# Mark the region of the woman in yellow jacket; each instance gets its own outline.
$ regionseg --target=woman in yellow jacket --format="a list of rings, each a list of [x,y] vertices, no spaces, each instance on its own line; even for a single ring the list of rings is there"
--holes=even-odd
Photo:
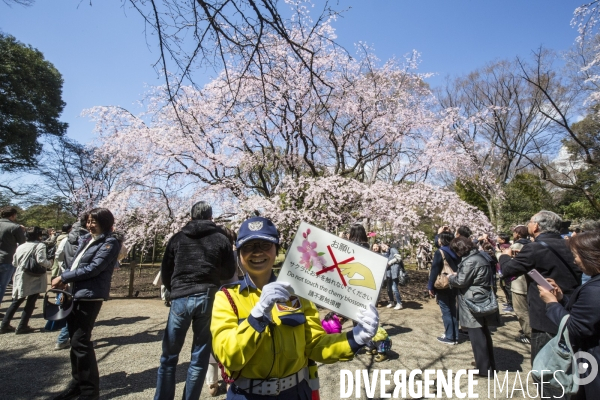
[[[295,296],[289,283],[277,281],[272,271],[279,244],[279,233],[271,221],[262,217],[254,217],[242,222],[236,243],[240,263],[247,272],[242,280],[217,293],[213,308],[211,327],[213,351],[233,381],[227,393],[227,400],[250,399],[260,399],[311,400],[311,390],[308,384],[308,359],[324,363],[333,363],[339,360],[350,360],[361,347],[367,344],[376,333],[379,319],[376,309],[372,307],[357,316],[359,324],[347,333],[327,335],[321,326],[318,311],[312,302]]]

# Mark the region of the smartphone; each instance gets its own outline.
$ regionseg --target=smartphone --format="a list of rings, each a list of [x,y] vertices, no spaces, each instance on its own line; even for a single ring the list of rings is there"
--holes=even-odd
[[[528,273],[528,277],[529,276],[539,285],[545,289],[549,291],[555,290],[554,289],[554,287],[547,281],[545,279],[538,271],[534,269],[529,272]]]

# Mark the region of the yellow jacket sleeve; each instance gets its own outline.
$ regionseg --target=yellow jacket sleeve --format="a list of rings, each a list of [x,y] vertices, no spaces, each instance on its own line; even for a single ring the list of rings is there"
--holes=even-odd
[[[213,350],[217,358],[225,367],[228,371],[240,371],[254,355],[258,348],[265,334],[257,332],[249,323],[247,318],[240,323],[227,298],[223,292],[218,292],[215,297],[212,314],[211,326],[211,330],[213,341]],[[240,314],[240,318],[247,314],[239,310]],[[237,307],[241,307],[238,302]]]
[[[351,347],[350,343],[353,339],[352,333],[327,334],[321,325],[318,311],[313,303],[303,299],[304,313],[306,317],[305,331],[306,345],[305,353],[308,358],[318,362],[330,364],[339,361],[344,361],[353,359],[355,352]]]

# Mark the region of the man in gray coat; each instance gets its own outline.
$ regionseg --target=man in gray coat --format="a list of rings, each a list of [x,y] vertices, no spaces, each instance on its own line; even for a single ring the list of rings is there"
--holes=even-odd
[[[15,271],[12,261],[18,245],[26,241],[24,229],[20,225],[16,223],[17,211],[14,207],[3,207],[0,211],[0,305],[5,294],[6,288],[12,277]],[[2,313],[0,317],[4,316]]]

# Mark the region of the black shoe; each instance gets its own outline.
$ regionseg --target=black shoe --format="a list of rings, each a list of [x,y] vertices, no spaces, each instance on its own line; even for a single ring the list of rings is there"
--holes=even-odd
[[[526,344],[530,344],[530,338],[523,334],[515,338],[515,341]]]
[[[72,385],[74,386],[69,386],[66,390],[62,392],[52,399],[53,400],[69,400],[73,399],[81,394],[81,392],[80,387]]]
[[[5,326],[0,327],[0,334],[3,334],[15,332],[15,328],[9,325]]]
[[[36,329],[29,327],[31,326],[27,326],[23,327],[18,327],[15,331],[15,333],[16,335],[33,333],[35,330]]]

